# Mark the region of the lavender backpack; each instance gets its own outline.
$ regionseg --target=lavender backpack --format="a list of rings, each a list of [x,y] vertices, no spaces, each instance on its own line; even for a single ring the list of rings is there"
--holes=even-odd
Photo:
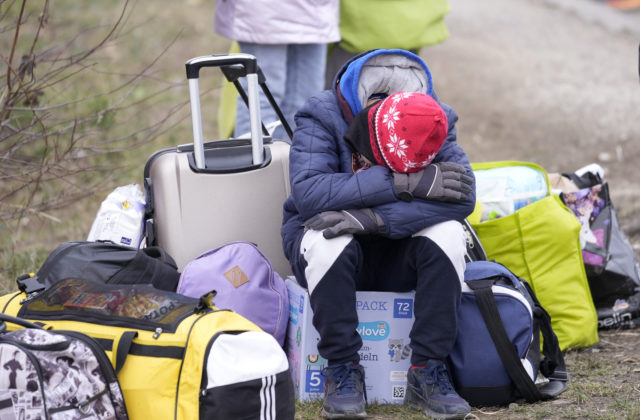
[[[214,306],[220,309],[230,309],[245,317],[276,338],[280,345],[284,345],[289,312],[288,296],[284,280],[274,271],[270,261],[254,244],[247,242],[231,242],[202,254],[190,262],[183,268],[176,291],[187,296],[198,298],[214,289],[217,293],[213,301]]]

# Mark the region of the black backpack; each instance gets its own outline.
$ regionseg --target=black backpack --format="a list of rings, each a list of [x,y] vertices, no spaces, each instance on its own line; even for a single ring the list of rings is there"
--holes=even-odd
[[[180,275],[175,260],[160,247],[150,247],[139,249],[107,242],[77,241],[63,243],[51,252],[34,277],[28,275],[22,276],[18,279],[18,285],[21,291],[29,293],[48,288],[52,285],[66,278],[77,278],[113,284],[150,284],[158,289],[175,292]]]

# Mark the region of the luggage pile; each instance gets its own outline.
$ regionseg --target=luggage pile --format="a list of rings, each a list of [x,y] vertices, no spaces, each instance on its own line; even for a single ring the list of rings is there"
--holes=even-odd
[[[269,100],[290,137],[291,130],[273,98],[254,57],[244,54],[201,56],[187,62],[194,142],[159,151],[149,158],[144,169],[144,203],[133,185],[113,192],[101,207],[87,241],[65,242],[54,250],[35,274],[18,277],[16,292],[0,297],[0,359],[6,370],[0,376],[0,418],[62,418],[137,419],[150,418],[197,419],[226,418],[294,419],[295,402],[294,375],[284,350],[290,317],[298,308],[291,302],[283,279],[292,273],[281,247],[280,230],[282,204],[290,192],[288,172],[289,142],[273,139],[260,119],[259,87]],[[599,329],[636,327],[640,321],[640,272],[633,250],[619,227],[606,182],[596,175],[563,174],[564,188],[556,195],[558,176],[553,175],[555,191],[545,170],[532,162],[508,161],[473,163],[478,197],[476,210],[465,222],[467,261],[455,348],[449,359],[458,392],[474,406],[504,405],[521,398],[531,402],[554,398],[566,390],[569,378],[561,352],[597,343]],[[218,67],[246,101],[252,126],[250,139],[203,141],[198,84],[201,69]],[[247,78],[246,93],[238,79]]]
[[[620,228],[601,167],[596,164],[587,165],[574,173],[549,174],[540,166],[529,162],[503,161],[472,164],[477,184],[477,203],[475,211],[466,221],[467,239],[467,269],[465,281],[469,290],[464,290],[459,318],[459,336],[451,359],[458,390],[473,405],[503,405],[519,397],[530,402],[554,397],[565,390],[570,376],[565,370],[562,352],[569,349],[588,347],[598,341],[598,330],[634,328],[640,325],[640,268],[634,250]],[[525,310],[518,316],[517,305],[509,305],[502,295],[506,288],[511,293],[518,291],[534,309],[531,313],[536,320],[530,324],[521,320],[528,318]],[[534,343],[541,335],[534,332],[534,340],[519,344],[516,337],[530,337],[528,332],[519,332],[515,327],[529,325],[541,331],[542,343]],[[541,355],[537,351],[527,352],[526,343],[541,349],[544,360],[530,359]],[[496,354],[485,350],[495,344]],[[532,387],[530,379],[538,385]],[[544,385],[537,384],[542,378]]]
[[[259,413],[265,412],[273,418],[293,418],[293,391],[286,357],[281,347],[272,336],[238,313],[211,306],[211,295],[196,300],[176,293],[159,290],[148,284],[107,284],[84,279],[66,278],[43,291],[29,295],[21,292],[4,296],[0,300],[3,313],[46,326],[52,333],[79,332],[92,338],[92,350],[102,354],[103,365],[117,371],[117,382],[112,372],[111,381],[121,387],[129,418],[173,418],[177,419],[212,418],[259,418]],[[97,402],[87,398],[77,398],[86,410],[97,410]],[[21,331],[13,331],[0,337],[0,344],[14,339],[8,336]],[[44,388],[53,381],[51,377],[43,380]],[[88,368],[79,363],[80,371]],[[72,394],[77,397],[80,388]]]
[[[0,297],[0,357],[8,368],[0,379],[0,414],[1,418],[94,419],[293,419],[295,407],[292,378],[283,345],[289,305],[282,277],[289,270],[280,245],[279,224],[264,223],[264,219],[280,220],[282,203],[288,194],[288,142],[272,139],[261,125],[257,89],[259,85],[277,109],[254,57],[245,54],[197,57],[186,63],[194,126],[194,143],[160,151],[150,157],[145,166],[145,201],[135,185],[120,187],[105,199],[95,219],[87,241],[66,242],[55,248],[36,273],[19,277],[16,292]],[[246,99],[253,127],[250,140],[203,141],[198,86],[199,71],[206,67],[219,67]],[[237,80],[242,76],[248,80],[248,95]],[[292,134],[280,110],[276,109],[288,134]]]

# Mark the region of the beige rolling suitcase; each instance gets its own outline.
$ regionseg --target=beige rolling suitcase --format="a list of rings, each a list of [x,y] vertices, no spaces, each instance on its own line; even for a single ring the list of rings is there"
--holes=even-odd
[[[248,241],[254,243],[269,259],[278,273],[283,277],[290,274],[290,267],[282,251],[280,230],[282,219],[282,206],[290,191],[288,172],[289,143],[271,138],[260,119],[259,85],[278,115],[287,133],[291,137],[291,130],[269,91],[255,58],[247,53],[197,57],[187,61],[186,68],[190,94],[193,130],[193,143],[159,151],[151,156],[146,163],[144,173],[147,198],[146,224],[147,244],[161,246],[175,259],[179,270],[203,252],[232,241]],[[232,139],[203,142],[198,81],[202,67],[219,67],[229,81],[233,82],[248,105],[251,124],[251,139]],[[238,81],[238,77],[247,78],[247,92]]]

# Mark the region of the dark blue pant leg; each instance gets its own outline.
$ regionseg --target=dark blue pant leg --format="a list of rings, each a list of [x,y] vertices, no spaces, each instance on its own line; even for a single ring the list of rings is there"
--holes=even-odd
[[[321,337],[318,346],[319,354],[331,363],[340,363],[357,360],[362,341],[357,332],[358,320],[355,305],[355,290],[369,290],[403,292],[415,290],[414,314],[415,321],[410,334],[412,353],[411,364],[422,365],[427,359],[446,359],[453,346],[456,335],[456,317],[461,295],[460,279],[450,255],[431,239],[425,236],[419,236],[395,240],[374,236],[346,236],[330,240],[323,239],[318,231],[313,233],[300,241],[293,265],[294,274],[301,284],[309,289],[311,306],[314,313],[313,322]],[[460,236],[460,250],[457,261],[464,258],[464,238]],[[451,242],[457,247],[456,237]]]
[[[358,351],[362,345],[362,340],[357,331],[358,322],[355,294],[361,274],[362,254],[359,243],[349,237],[329,241],[318,237],[310,245],[301,240],[298,253],[292,268],[298,282],[309,289],[311,307],[313,311],[313,324],[320,336],[318,347],[319,354],[331,364],[359,361]],[[343,249],[327,258],[327,254],[335,250],[332,245],[337,242],[341,248],[347,242]],[[322,275],[318,275],[318,264],[322,270]]]
[[[422,365],[429,359],[445,359],[452,350],[456,335],[456,319],[460,298],[461,290],[459,277],[449,257],[435,242],[426,237],[413,237],[397,240],[376,240],[363,243],[364,267],[365,275],[372,280],[371,290],[403,292],[415,290],[414,312],[415,320],[410,334],[412,353],[411,360],[413,365]]]

